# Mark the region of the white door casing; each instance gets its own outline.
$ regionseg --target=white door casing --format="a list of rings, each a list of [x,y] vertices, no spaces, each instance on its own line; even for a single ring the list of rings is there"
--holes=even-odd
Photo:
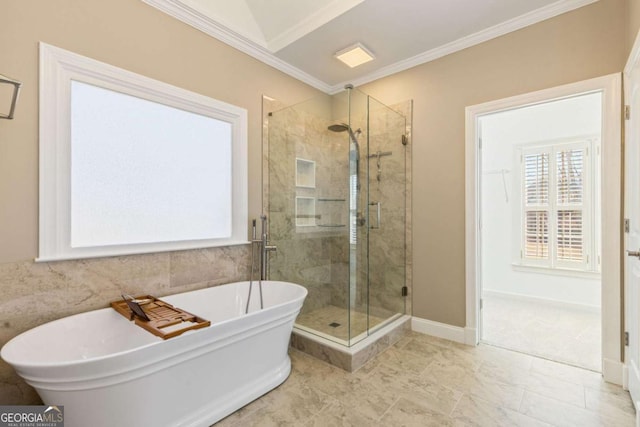
[[[466,107],[465,184],[465,212],[466,312],[465,343],[475,346],[479,341],[479,319],[481,249],[479,228],[480,200],[480,152],[478,148],[479,117],[487,114],[541,103],[582,94],[601,92],[603,116],[602,129],[602,180],[601,184],[602,246],[601,274],[602,280],[602,353],[603,357],[602,372],[605,380],[617,384],[623,384],[623,368],[621,348],[621,257],[621,214],[622,210],[621,191],[621,75],[618,73],[476,105]]]
[[[640,251],[640,47],[637,40],[624,72],[624,94],[625,104],[629,106],[629,114],[625,123],[625,154],[624,158],[625,172],[624,213],[629,222],[628,230],[625,234],[625,249],[629,256],[625,256],[624,267],[625,289],[625,329],[629,336],[628,345],[625,349],[625,363],[628,375],[627,383],[634,405],[640,400],[640,336],[639,317],[640,295],[640,257],[628,253],[630,251]]]

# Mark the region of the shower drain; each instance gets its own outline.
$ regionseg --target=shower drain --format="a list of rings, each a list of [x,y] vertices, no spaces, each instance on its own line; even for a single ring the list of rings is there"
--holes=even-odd
[[[335,328],[341,326],[341,324],[336,322],[333,322],[329,324],[329,326]]]

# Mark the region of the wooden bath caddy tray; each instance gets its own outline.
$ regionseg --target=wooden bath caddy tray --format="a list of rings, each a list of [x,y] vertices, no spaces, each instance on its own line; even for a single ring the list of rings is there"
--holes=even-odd
[[[194,315],[152,296],[147,295],[134,298],[133,300],[120,300],[111,302],[111,306],[122,315],[153,334],[164,339],[175,337],[189,330],[193,330],[209,326],[211,322]]]

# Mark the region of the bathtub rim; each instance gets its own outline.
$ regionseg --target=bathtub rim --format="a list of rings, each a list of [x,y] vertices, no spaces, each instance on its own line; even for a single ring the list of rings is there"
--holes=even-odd
[[[191,360],[242,341],[250,339],[254,336],[282,326],[290,322],[293,329],[293,320],[300,310],[293,310],[267,323],[262,323],[258,328],[254,327],[237,332],[211,342],[207,342],[197,347],[193,347],[150,360],[146,358],[143,362],[133,365],[125,365],[121,370],[101,371],[97,374],[71,377],[67,376],[62,377],[42,376],[40,372],[33,373],[28,371],[44,371],[48,368],[27,368],[23,370],[14,368],[25,381],[34,388],[50,391],[85,391],[107,387],[139,379],[180,364],[187,363]]]
[[[299,288],[303,291],[294,298],[268,307],[264,309],[251,312],[247,314],[229,318],[219,322],[213,323],[207,327],[189,331],[175,337],[165,340],[159,337],[155,340],[146,344],[114,353],[110,353],[86,359],[74,359],[69,361],[28,363],[12,360],[7,360],[5,349],[12,344],[18,345],[15,341],[26,335],[35,334],[37,330],[51,324],[65,321],[94,312],[107,311],[115,311],[111,308],[96,309],[67,316],[44,323],[21,333],[4,344],[0,350],[0,358],[20,374],[25,370],[34,370],[54,368],[67,368],[73,366],[81,366],[105,361],[119,357],[125,357],[136,352],[143,351],[165,342],[177,342],[185,340],[189,337],[209,331],[215,326],[222,327],[240,319],[248,319],[262,315],[266,312],[275,311],[289,304],[295,304],[300,300],[304,301],[308,293],[305,287],[291,282],[277,281],[262,281],[263,284],[278,283]],[[251,283],[248,281],[241,281],[167,295],[162,298],[208,290],[228,286],[238,286]],[[205,343],[192,349],[199,349],[204,347],[209,343]],[[222,339],[230,338],[226,334]],[[302,305],[297,309],[299,313]],[[139,327],[131,322],[133,326]],[[254,284],[258,282],[253,280]]]

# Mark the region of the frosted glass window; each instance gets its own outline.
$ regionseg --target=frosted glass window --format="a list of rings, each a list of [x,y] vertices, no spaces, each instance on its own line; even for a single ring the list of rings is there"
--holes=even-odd
[[[39,261],[49,261],[248,244],[247,113],[245,109],[52,46],[40,43],[40,68],[39,225]]]
[[[223,121],[80,82],[73,81],[71,85],[71,247],[81,247],[222,238],[231,236],[231,124]]]

